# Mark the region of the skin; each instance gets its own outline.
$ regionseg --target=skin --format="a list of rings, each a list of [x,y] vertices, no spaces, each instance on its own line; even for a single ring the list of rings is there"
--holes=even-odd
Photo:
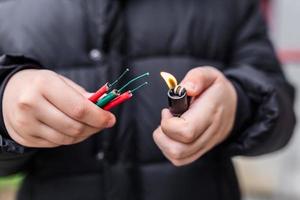
[[[172,116],[168,109],[162,110],[161,123],[159,127],[154,131],[153,136],[155,142],[166,157],[169,160],[176,166],[182,166],[191,163],[199,158],[214,147],[224,141],[229,136],[234,124],[235,115],[237,106],[237,94],[232,84],[221,72],[214,68],[210,67],[199,67],[191,70],[187,73],[180,85],[186,88],[189,96],[193,97],[190,108],[179,118]]]
[[[78,85],[70,80],[51,71],[47,70],[22,70],[11,77],[7,84],[4,93],[2,107],[5,126],[11,138],[20,144],[29,147],[36,147],[43,148],[55,147],[63,145],[69,145],[81,142],[96,133],[102,130],[113,126],[116,120],[114,115],[107,111],[102,110],[87,99],[91,95]]]

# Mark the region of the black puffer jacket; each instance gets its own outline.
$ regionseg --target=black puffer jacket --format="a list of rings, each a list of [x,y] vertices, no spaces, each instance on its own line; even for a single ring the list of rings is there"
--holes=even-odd
[[[11,140],[7,134],[2,120],[0,167],[0,174],[5,175],[25,170],[27,175],[18,197],[21,200],[54,200],[78,199],[92,200],[96,199],[123,200],[141,199],[146,200],[194,200],[198,199],[215,200],[239,200],[240,195],[231,159],[232,155],[259,155],[277,150],[285,145],[291,136],[295,122],[293,111],[293,89],[285,79],[266,32],[266,28],[259,10],[259,0],[129,0],[125,1],[109,0],[6,0],[0,2],[0,45],[1,63],[0,76],[2,92],[9,77],[19,70],[34,67],[46,67],[70,78],[92,92],[107,80],[111,80],[122,70],[122,66],[129,66],[133,76],[149,70],[151,85],[136,95],[134,99],[115,111],[118,117],[118,123],[116,127],[95,136],[79,144],[51,149],[32,149],[24,148]],[[164,157],[152,140],[152,132],[160,123],[160,110],[167,105],[165,89],[158,75],[161,70],[169,71],[181,79],[190,68],[203,65],[211,65],[222,71],[234,84],[239,96],[237,119],[231,138],[192,164],[179,168],[171,165]]]

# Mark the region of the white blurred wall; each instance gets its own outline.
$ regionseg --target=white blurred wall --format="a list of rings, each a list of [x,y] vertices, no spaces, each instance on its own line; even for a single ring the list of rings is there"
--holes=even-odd
[[[272,18],[275,20],[272,23],[272,29],[275,42],[278,48],[282,48],[287,49],[285,48],[296,49],[300,49],[300,0],[273,0],[273,14]]]

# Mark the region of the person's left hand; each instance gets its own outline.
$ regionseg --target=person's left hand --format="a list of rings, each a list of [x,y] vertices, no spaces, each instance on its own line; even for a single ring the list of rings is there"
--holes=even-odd
[[[180,166],[188,164],[194,161],[223,141],[229,136],[234,124],[237,102],[237,95],[235,89],[231,83],[221,72],[214,68],[210,67],[198,67],[189,71],[180,85],[186,88],[188,95],[193,97],[190,107],[181,117],[173,117],[169,110],[167,109],[162,110],[162,117],[160,126],[154,131],[153,136],[155,142],[161,150],[164,155],[176,166]]]

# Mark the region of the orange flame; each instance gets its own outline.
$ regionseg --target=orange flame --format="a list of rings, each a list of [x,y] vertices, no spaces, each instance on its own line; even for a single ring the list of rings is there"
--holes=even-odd
[[[160,72],[161,77],[163,78],[167,85],[169,89],[174,89],[177,85],[177,81],[175,77],[171,74],[166,72]]]

